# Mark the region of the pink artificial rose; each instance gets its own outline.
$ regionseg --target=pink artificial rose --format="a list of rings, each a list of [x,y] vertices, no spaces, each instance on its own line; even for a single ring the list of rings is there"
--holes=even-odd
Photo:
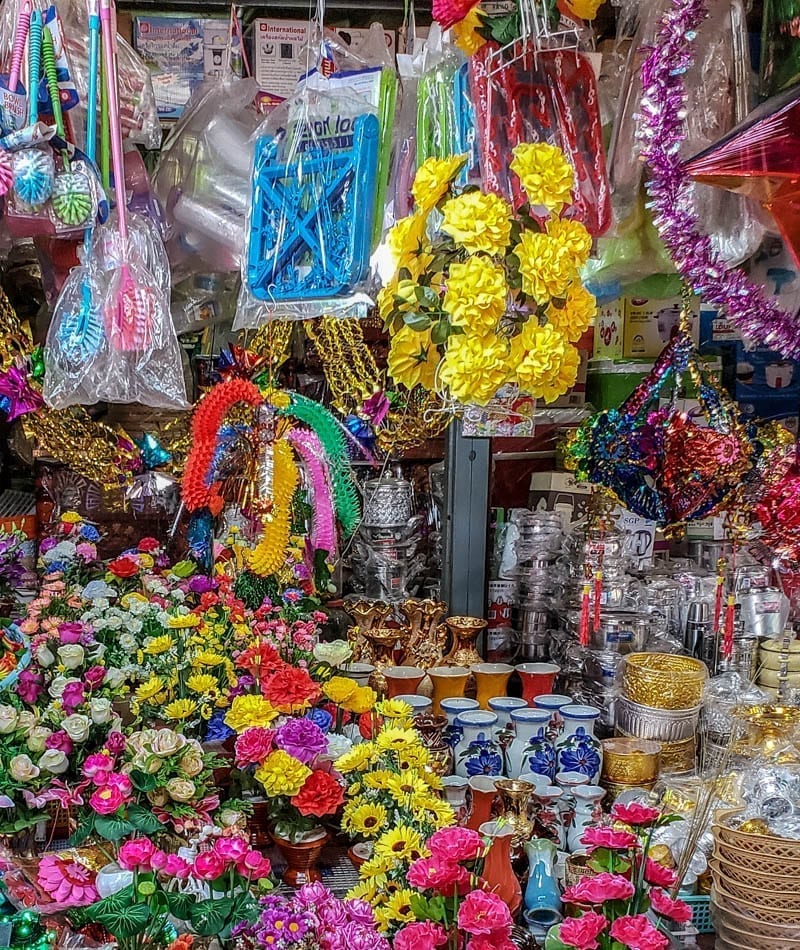
[[[83,633],[83,625],[79,622],[63,622],[58,625],[58,632],[60,640],[63,644],[79,644]]]
[[[82,774],[88,778],[93,779],[95,785],[99,786],[106,784],[109,773],[113,772],[115,763],[113,758],[109,755],[101,752],[92,754],[87,757],[82,768]]]
[[[687,923],[692,920],[693,914],[693,910],[689,905],[682,901],[673,899],[664,891],[658,888],[652,888],[649,895],[652,909],[658,914],[669,918],[679,923]]]
[[[604,872],[590,878],[584,878],[564,891],[561,899],[566,903],[573,903],[595,905],[600,905],[606,902],[616,900],[628,900],[633,896],[635,889],[632,883],[620,875]]]
[[[125,750],[126,744],[125,736],[121,732],[116,731],[109,733],[105,743],[105,747],[111,755],[119,755]]]
[[[30,636],[36,633],[40,624],[37,619],[33,617],[30,617],[18,624],[20,631],[29,636]]]
[[[639,840],[636,835],[626,831],[618,831],[608,826],[587,827],[579,840],[586,846],[586,850],[591,853],[599,848],[624,851],[633,849],[639,846]]]
[[[123,773],[112,772],[107,775],[105,784],[118,790],[126,799],[133,795],[133,786],[129,777]]]
[[[211,881],[221,876],[225,870],[225,863],[219,855],[212,851],[198,854],[194,862],[194,875],[202,880]]]
[[[633,827],[648,827],[655,823],[662,814],[658,809],[635,802],[627,804],[615,804],[611,811],[612,820],[617,821]]]
[[[150,861],[150,866],[153,871],[160,871],[165,869],[167,864],[168,856],[165,852],[159,849],[156,849],[151,856]]]
[[[89,687],[92,690],[99,688],[105,679],[106,671],[105,667],[97,665],[92,667],[83,674],[83,680]]]
[[[191,864],[183,858],[175,854],[168,854],[164,867],[164,873],[169,876],[181,880],[187,879],[190,875],[191,871]]]
[[[596,950],[599,946],[597,938],[608,927],[608,922],[604,915],[590,911],[577,918],[566,918],[559,927],[558,936],[562,943],[577,950]]]
[[[121,867],[127,870],[141,869],[147,871],[150,867],[150,859],[155,850],[151,841],[147,838],[136,838],[125,842],[118,851],[118,862]]]
[[[65,714],[69,715],[73,713],[80,707],[84,700],[84,688],[82,682],[69,682],[64,688],[61,698],[62,708]]]
[[[78,557],[87,562],[92,561],[96,558],[97,551],[94,544],[87,542],[82,542],[77,544],[75,550]]]
[[[470,934],[493,934],[499,931],[510,932],[513,922],[508,906],[498,895],[480,890],[475,890],[466,895],[458,910],[457,922],[460,929]]]
[[[213,850],[225,861],[234,863],[244,856],[248,852],[249,848],[248,843],[242,838],[237,836],[235,837],[224,837],[216,839],[213,846]]]
[[[408,924],[395,935],[393,943],[394,950],[436,950],[447,943],[447,934],[441,924],[430,921],[423,921]]]
[[[89,804],[93,811],[100,815],[107,815],[114,814],[126,801],[125,797],[119,789],[107,785],[99,788],[92,794],[89,800]]]
[[[473,860],[481,854],[484,848],[483,837],[477,832],[467,828],[454,826],[440,829],[433,834],[429,840],[428,846],[433,856],[444,862],[456,863]]]
[[[74,744],[72,740],[66,732],[62,730],[58,730],[46,738],[44,746],[48,749],[53,749],[64,753],[69,756],[73,752]]]
[[[466,950],[516,950],[516,945],[506,933],[493,933],[491,934],[485,934],[475,935],[470,938],[466,945]]]
[[[618,917],[612,924],[609,932],[611,936],[631,950],[665,950],[669,945],[669,940],[666,935],[658,931],[644,915]]]
[[[236,765],[240,768],[253,764],[258,764],[264,761],[272,750],[275,731],[261,727],[255,727],[245,731],[236,739],[235,748]]]
[[[675,883],[677,879],[676,872],[672,869],[665,867],[648,857],[645,864],[644,879],[651,885],[666,888],[671,888]]]
[[[412,863],[407,873],[407,880],[410,885],[420,890],[426,890],[431,889],[439,892],[448,897],[452,896],[457,888],[469,881],[469,874],[465,867],[457,864],[442,860],[437,855],[430,858],[421,858]]]
[[[19,675],[16,687],[17,694],[23,702],[29,705],[34,705],[37,701],[44,689],[42,676],[38,673],[28,670],[23,670]]]

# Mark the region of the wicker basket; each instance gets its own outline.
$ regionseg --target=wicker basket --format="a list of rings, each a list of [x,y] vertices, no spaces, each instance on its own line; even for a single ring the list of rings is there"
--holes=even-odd
[[[800,940],[786,939],[777,944],[773,938],[753,935],[744,935],[733,927],[726,925],[717,918],[716,925],[716,933],[715,950],[779,950],[800,950]]]
[[[654,740],[660,743],[673,743],[695,737],[697,730],[700,706],[682,710],[663,709],[642,705],[620,695],[615,706],[616,727],[626,735],[646,739]]]
[[[717,841],[715,847],[714,854],[723,861],[733,864],[737,864],[747,869],[751,875],[762,875],[776,877],[792,875],[800,876],[800,861],[784,860],[771,856],[758,853],[751,853],[744,849],[734,847]]]
[[[720,875],[724,881],[729,881],[751,887],[755,886],[757,881],[760,887],[768,883],[771,888],[784,889],[796,888],[798,884],[798,878],[794,875],[767,872],[762,869],[756,870],[749,864],[743,864],[739,861],[732,861],[721,856],[718,849],[714,849],[712,863],[716,874]]]
[[[771,835],[763,835],[745,832],[730,826],[731,821],[741,813],[738,809],[722,811],[717,815],[713,830],[715,839],[722,844],[727,845],[766,857],[776,858],[782,861],[800,862],[800,840],[792,840],[781,838]]]
[[[683,710],[700,706],[702,693],[708,675],[705,663],[690,657],[659,653],[636,653],[627,656],[623,665],[622,680],[622,692],[625,697],[641,705],[666,710]]]
[[[758,910],[749,906],[744,909],[741,903],[733,901],[719,891],[715,891],[712,899],[717,911],[718,917],[726,927],[740,931],[743,936],[769,936],[782,945],[784,939],[800,940],[800,915],[776,922],[774,918],[774,911]]]
[[[727,911],[729,910],[751,919],[755,922],[779,925],[794,925],[797,929],[796,933],[800,936],[800,908],[788,906],[792,899],[787,895],[783,895],[777,892],[772,893],[774,898],[771,906],[767,906],[754,896],[742,898],[737,895],[732,894],[726,885],[728,882],[715,879],[714,884],[716,902]]]
[[[782,883],[779,887],[774,884],[775,879],[767,876],[757,876],[750,873],[748,883],[743,883],[732,878],[729,873],[730,864],[721,865],[715,861],[712,866],[716,891],[736,902],[741,901],[743,905],[754,904],[767,910],[783,911],[800,913],[800,891],[797,887],[797,880],[787,879],[793,883],[788,887]],[[787,882],[784,877],[781,882]]]

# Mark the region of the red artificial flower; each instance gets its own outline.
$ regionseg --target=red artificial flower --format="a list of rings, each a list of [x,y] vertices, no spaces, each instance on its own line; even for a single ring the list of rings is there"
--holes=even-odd
[[[618,821],[632,827],[648,827],[654,824],[659,818],[661,813],[658,809],[635,802],[627,804],[615,804],[611,811],[611,817],[614,821]]]
[[[651,885],[659,887],[670,888],[675,884],[677,877],[675,871],[660,864],[654,861],[650,858],[647,858],[645,865],[644,879]]]
[[[673,899],[664,891],[658,888],[652,888],[649,895],[652,909],[658,914],[669,918],[679,923],[687,923],[692,920],[693,914],[693,910],[689,905],[682,901]]]
[[[323,771],[317,770],[308,777],[297,795],[290,799],[292,805],[296,807],[301,815],[321,818],[335,813],[344,800],[344,790],[337,780],[330,774]]]
[[[513,919],[507,905],[497,894],[480,890],[475,890],[467,894],[458,909],[457,918],[458,927],[471,935],[502,935],[509,936],[513,924]]]
[[[264,761],[273,749],[274,731],[261,727],[253,727],[238,736],[235,743],[235,760],[237,767],[242,768],[249,765],[258,764]]]
[[[631,950],[664,950],[670,945],[667,937],[656,929],[644,915],[618,917],[612,924],[609,932],[612,937]]]
[[[618,831],[608,826],[596,826],[586,828],[580,840],[590,854],[600,848],[612,850],[631,850],[639,846],[639,840],[636,835],[626,831]]]
[[[123,556],[111,561],[108,565],[108,571],[118,578],[129,578],[135,575],[139,569],[137,562],[133,559],[127,556]]]
[[[616,900],[628,900],[633,896],[635,889],[632,883],[623,876],[604,872],[590,878],[584,878],[564,891],[561,899],[566,903],[572,903],[592,905],[600,905],[606,902]]]
[[[564,944],[577,950],[597,950],[599,945],[597,938],[608,927],[608,922],[604,915],[590,911],[577,918],[568,918],[563,921],[558,930],[558,939]]]
[[[465,867],[435,857],[421,858],[413,862],[409,868],[406,876],[409,884],[419,890],[433,890],[447,897],[452,897],[457,887],[460,893],[463,889],[462,885],[469,884],[469,874]]]
[[[236,660],[236,667],[244,669],[260,681],[264,677],[283,669],[285,665],[274,646],[260,642],[241,653]]]
[[[443,30],[447,30],[455,24],[461,22],[477,4],[480,0],[433,0],[432,11],[433,19],[437,21],[441,26]]]
[[[305,708],[314,703],[321,697],[321,691],[319,685],[312,679],[307,670],[286,665],[281,669],[261,679],[261,688],[264,696],[279,712],[288,713]]]
[[[152,537],[147,537],[140,540],[137,547],[140,552],[151,554],[160,549],[161,545],[159,541]]]
[[[217,605],[220,601],[219,595],[213,591],[206,591],[200,596],[199,607],[201,611],[207,611],[212,607]]]

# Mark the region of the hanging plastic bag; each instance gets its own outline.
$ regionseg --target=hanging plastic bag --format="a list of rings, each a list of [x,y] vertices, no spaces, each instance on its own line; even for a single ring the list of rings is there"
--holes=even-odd
[[[370,271],[370,248],[376,203],[380,144],[380,126],[377,111],[352,95],[305,90],[274,109],[256,136],[249,208],[247,245],[242,265],[242,286],[234,329],[252,328],[272,319],[307,319],[327,314],[341,316],[364,316],[372,302],[365,290]]]

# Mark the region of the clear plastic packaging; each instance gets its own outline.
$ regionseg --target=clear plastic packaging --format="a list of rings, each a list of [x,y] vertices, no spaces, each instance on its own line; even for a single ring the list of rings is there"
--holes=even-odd
[[[378,184],[380,125],[375,108],[345,92],[321,92],[306,88],[274,110],[256,135],[248,222],[248,240],[242,264],[242,288],[234,329],[252,328],[272,319],[306,319],[325,315],[364,316],[371,301],[365,289],[370,273],[370,252]]]

